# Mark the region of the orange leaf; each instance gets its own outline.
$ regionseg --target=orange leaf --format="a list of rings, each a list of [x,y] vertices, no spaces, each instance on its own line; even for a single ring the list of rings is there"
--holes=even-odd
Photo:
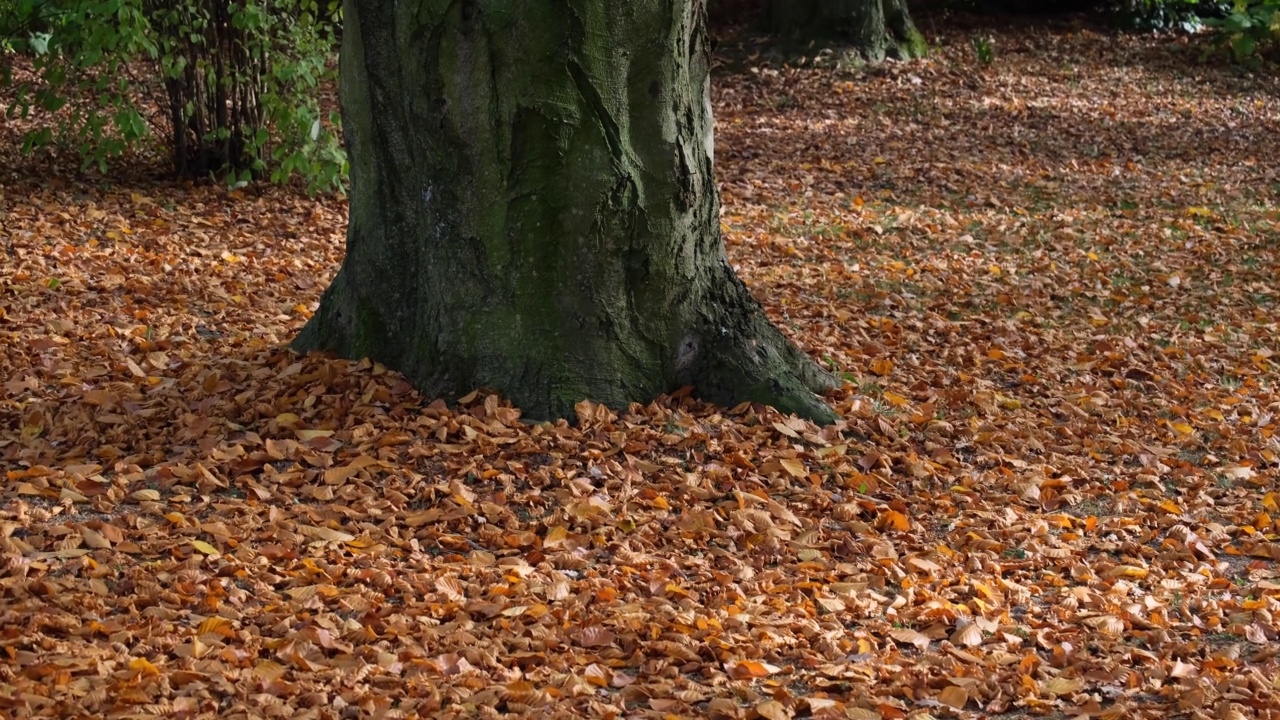
[[[909,518],[903,513],[893,510],[886,510],[880,516],[878,525],[883,528],[891,528],[899,531],[906,532],[911,530],[911,523]]]
[[[153,676],[158,676],[160,672],[159,668],[148,660],[144,658],[135,658],[130,660],[128,665],[129,669],[144,675]]]
[[[766,663],[748,660],[743,660],[726,666],[730,675],[736,679],[749,679],[762,678],[781,671],[779,667]]]

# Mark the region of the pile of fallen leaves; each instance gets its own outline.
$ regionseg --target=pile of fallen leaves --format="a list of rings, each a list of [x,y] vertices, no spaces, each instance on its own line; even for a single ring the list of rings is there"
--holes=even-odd
[[[617,413],[584,402],[576,424],[527,424],[499,397],[477,393],[450,409],[376,365],[295,356],[280,348],[303,324],[340,261],[346,206],[281,190],[241,191],[116,176],[89,179],[15,156],[17,125],[5,126],[0,181],[0,438],[0,715],[7,717],[419,717],[522,715],[611,717],[840,718],[968,717],[1233,718],[1280,717],[1280,391],[1277,82],[1197,63],[1167,40],[1029,29],[996,35],[997,62],[979,65],[963,33],[949,36],[927,61],[855,71],[765,64],[717,77],[718,153],[730,255],[778,324],[850,384],[830,399],[845,420],[825,429],[757,407],[714,408],[679,397]]]

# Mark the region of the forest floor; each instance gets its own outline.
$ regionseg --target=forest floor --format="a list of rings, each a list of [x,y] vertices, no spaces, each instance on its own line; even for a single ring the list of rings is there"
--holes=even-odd
[[[479,393],[450,410],[376,365],[295,356],[282,348],[305,321],[341,260],[346,204],[282,189],[244,190],[146,179],[145,167],[89,177],[16,152],[18,123],[0,125],[0,554],[0,715],[7,717],[673,717],[756,718],[1280,718],[1280,214],[1280,82],[1230,68],[1177,40],[1060,29],[994,30],[995,62],[979,63],[967,32],[925,27],[936,48],[927,60],[866,70],[747,64],[716,75],[717,155],[730,257],[775,320],[807,351],[850,381],[829,399],[845,419],[825,430],[761,407],[715,408],[680,397],[617,413],[582,404],[577,424],[525,424],[499,398]]]

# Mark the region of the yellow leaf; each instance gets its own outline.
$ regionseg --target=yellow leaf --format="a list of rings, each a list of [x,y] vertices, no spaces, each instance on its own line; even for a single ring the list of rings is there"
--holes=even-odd
[[[798,478],[804,478],[807,474],[804,464],[800,460],[789,458],[780,460],[780,464],[791,476]]]
[[[873,373],[879,376],[886,376],[890,374],[894,367],[894,363],[889,358],[881,358],[872,362],[870,367]]]
[[[214,634],[220,635],[224,637],[234,637],[234,633],[229,619],[219,616],[212,616],[204,620],[197,628],[197,635]]]
[[[998,394],[996,395],[1000,408],[1008,410],[1013,410],[1020,409],[1022,405],[1021,401],[1013,398],[1009,398]]]
[[[145,658],[134,658],[129,661],[128,668],[143,675],[158,676],[160,672],[159,668]]]
[[[910,404],[909,400],[903,396],[897,394],[890,391],[883,391],[883,398],[892,405],[900,407]]]
[[[1119,565],[1111,569],[1109,573],[1110,577],[1119,577],[1137,579],[1145,578],[1148,574],[1148,570],[1139,566],[1129,565]]]
[[[1275,513],[1280,512],[1280,492],[1268,492],[1261,501],[1264,508],[1269,512],[1274,514]]]
[[[562,545],[566,540],[568,536],[568,529],[564,526],[555,526],[548,530],[547,534],[543,541],[544,548],[550,548]]]
[[[198,540],[192,540],[191,545],[197,550],[206,555],[214,555],[219,553],[216,547],[204,541]]]
[[[1181,422],[1177,422],[1173,423],[1170,423],[1170,427],[1180,434],[1185,435],[1190,435],[1194,432],[1194,428],[1189,424]]]

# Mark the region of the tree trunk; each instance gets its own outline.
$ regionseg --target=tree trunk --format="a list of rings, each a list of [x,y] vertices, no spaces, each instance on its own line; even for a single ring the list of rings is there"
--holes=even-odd
[[[770,30],[777,33],[846,43],[858,51],[868,60],[876,62],[889,58],[904,60],[924,56],[928,46],[909,17],[905,0],[768,0],[767,13]]]
[[[712,170],[713,149],[704,0],[404,0],[347,0],[339,91],[352,173],[346,261],[293,347],[298,351],[331,350],[350,358],[369,357],[401,372],[427,396],[453,397],[484,385],[503,393],[533,418],[564,417],[584,398],[619,408],[691,385],[702,398],[727,405],[750,400],[826,422],[836,417],[814,392],[832,388],[836,382],[774,329],[727,261],[718,221],[719,202]]]

